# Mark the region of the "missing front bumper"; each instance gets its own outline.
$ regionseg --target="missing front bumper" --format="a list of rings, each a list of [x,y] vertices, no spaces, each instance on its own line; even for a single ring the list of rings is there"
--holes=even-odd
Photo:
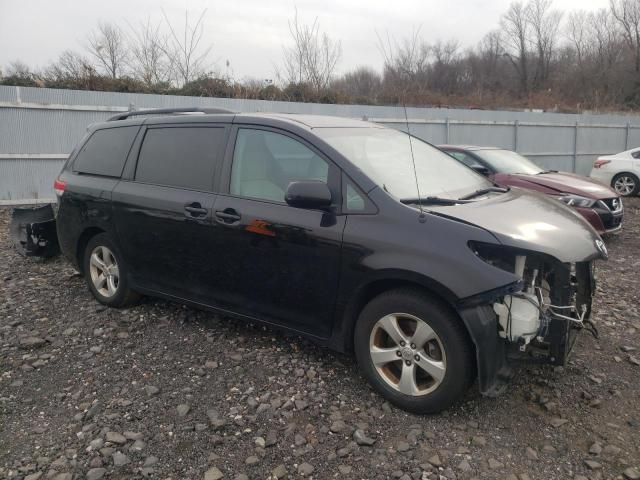
[[[564,312],[562,316],[550,314],[545,329],[531,343],[511,342],[499,335],[500,328],[497,315],[489,304],[467,304],[457,310],[468,329],[476,350],[479,389],[482,394],[489,396],[495,396],[502,392],[514,373],[513,366],[517,364],[536,364],[565,365],[569,358],[578,334],[590,321],[592,296],[595,289],[594,271],[592,262],[579,262],[572,265],[555,262],[553,275],[548,277],[551,289],[549,301],[553,305],[573,305],[574,309]],[[492,294],[497,298],[505,294],[513,294],[517,287],[512,286],[510,290]],[[567,319],[563,317],[575,317]]]

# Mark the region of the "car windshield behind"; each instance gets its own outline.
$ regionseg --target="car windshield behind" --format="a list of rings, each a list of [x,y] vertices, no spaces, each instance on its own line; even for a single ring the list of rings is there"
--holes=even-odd
[[[431,197],[459,198],[475,191],[491,187],[492,183],[448,155],[415,137],[409,137],[405,132],[384,128],[364,128],[321,128],[314,130],[318,135],[370,177],[374,182],[399,199],[411,199]],[[416,187],[416,175],[420,191],[419,196]],[[412,165],[415,160],[415,173]]]
[[[497,149],[488,149],[484,150],[480,149],[473,152],[487,163],[498,173],[513,174],[538,174],[544,171],[531,161],[515,152],[507,150]]]

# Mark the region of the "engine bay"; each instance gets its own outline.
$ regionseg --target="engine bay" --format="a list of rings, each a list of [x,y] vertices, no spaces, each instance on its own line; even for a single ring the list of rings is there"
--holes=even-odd
[[[475,246],[476,253],[489,263],[501,269],[513,272],[521,281],[521,290],[499,298],[491,305],[498,319],[498,334],[507,344],[507,351],[510,360],[564,365],[574,344],[577,333],[584,328],[597,336],[597,331],[590,320],[592,295],[595,287],[593,262],[562,263],[548,256],[532,252],[498,249],[487,245]]]

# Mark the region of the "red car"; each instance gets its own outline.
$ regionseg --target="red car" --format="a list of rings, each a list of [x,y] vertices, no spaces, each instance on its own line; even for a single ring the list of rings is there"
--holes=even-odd
[[[486,176],[499,185],[517,187],[540,192],[554,197],[575,209],[601,234],[618,231],[622,227],[623,213],[623,205],[620,196],[609,187],[585,177],[570,173],[542,169],[526,158],[512,151],[493,147],[442,145],[439,148],[473,169]]]

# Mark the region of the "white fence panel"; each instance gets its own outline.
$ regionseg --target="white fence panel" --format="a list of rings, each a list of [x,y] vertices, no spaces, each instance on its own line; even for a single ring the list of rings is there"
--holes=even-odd
[[[222,107],[241,112],[267,112],[316,114],[368,119],[406,131],[405,110],[401,107],[310,104],[288,102],[82,91],[0,86],[0,204],[46,201],[53,198],[52,184],[64,161],[89,124],[104,120],[110,116],[129,109],[189,106]],[[620,115],[582,115],[524,112],[426,108],[406,108],[411,133],[433,144],[465,144],[497,146],[515,150],[528,156],[542,167],[588,174],[594,159],[599,155],[618,152],[640,145],[640,117]]]

